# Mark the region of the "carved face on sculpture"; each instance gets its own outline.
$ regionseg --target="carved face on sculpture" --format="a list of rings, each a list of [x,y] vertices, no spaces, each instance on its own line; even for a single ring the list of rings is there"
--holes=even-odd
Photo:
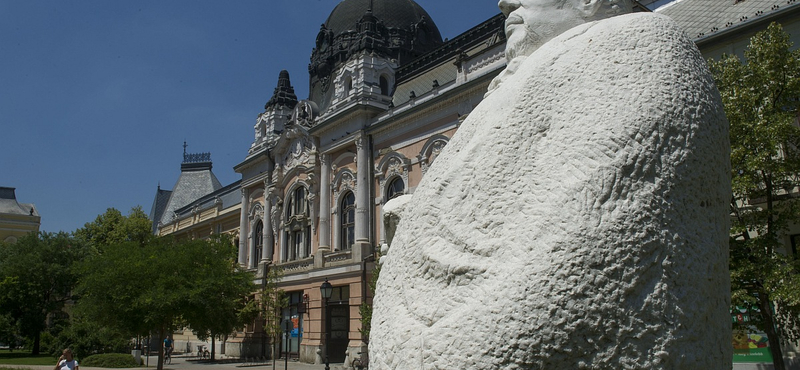
[[[506,57],[509,61],[521,56],[528,56],[546,42],[573,27],[586,22],[596,20],[631,11],[631,0],[500,0],[498,6],[506,17],[505,30],[507,38]]]

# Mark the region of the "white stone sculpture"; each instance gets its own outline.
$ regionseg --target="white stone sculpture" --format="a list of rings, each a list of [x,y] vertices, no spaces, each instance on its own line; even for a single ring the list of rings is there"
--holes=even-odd
[[[432,166],[400,214],[401,219],[382,267],[376,294],[369,350],[372,370],[447,369],[730,369],[732,356],[727,258],[730,196],[728,128],[718,94],[700,52],[669,18],[652,14],[626,14],[598,21],[592,20],[626,7],[621,2],[569,0],[500,1],[506,15],[510,69],[496,80],[488,97],[473,111]]]

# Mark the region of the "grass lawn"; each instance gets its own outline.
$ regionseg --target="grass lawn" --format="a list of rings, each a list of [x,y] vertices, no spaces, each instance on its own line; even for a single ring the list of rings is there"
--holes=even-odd
[[[42,354],[35,356],[31,355],[30,351],[20,350],[15,350],[12,352],[6,349],[0,349],[0,370],[5,370],[9,368],[1,366],[3,365],[55,365],[56,358],[53,357],[47,354]]]

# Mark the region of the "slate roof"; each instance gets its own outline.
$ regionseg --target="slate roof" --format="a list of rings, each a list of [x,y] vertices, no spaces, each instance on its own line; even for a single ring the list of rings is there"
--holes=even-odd
[[[172,191],[166,206],[160,219],[160,222],[165,225],[172,221],[174,212],[183,207],[206,195],[222,188],[221,184],[211,170],[211,165],[209,162],[207,166],[182,166],[181,174],[177,182]]]
[[[15,188],[7,187],[0,187],[0,214],[8,214],[30,216],[39,216],[38,212],[33,204],[19,203],[16,198],[15,193]]]
[[[161,219],[163,215],[171,195],[173,191],[167,190],[162,190],[159,185],[153,204],[151,208],[150,219],[153,220],[152,231],[155,233],[157,230],[158,223]]]
[[[800,3],[795,0],[689,0],[677,0],[654,10],[657,13],[669,16],[682,26],[689,37],[695,40],[701,39],[760,19],[775,13],[786,11],[790,8],[798,8]]]
[[[290,80],[289,71],[283,70],[279,73],[279,77],[277,86],[274,90],[273,94],[269,101],[265,105],[265,111],[275,107],[282,108],[294,109],[298,102],[297,97],[291,84]]]
[[[209,209],[221,202],[222,209],[226,209],[241,203],[242,198],[241,191],[241,180],[237,180],[237,181],[198,199],[175,211],[179,218],[190,216],[195,207],[201,210]]]

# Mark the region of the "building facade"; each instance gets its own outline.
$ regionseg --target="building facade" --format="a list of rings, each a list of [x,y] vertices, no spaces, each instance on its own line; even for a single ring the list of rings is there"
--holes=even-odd
[[[20,203],[16,200],[15,188],[7,187],[0,187],[0,242],[14,243],[19,238],[31,232],[38,232],[41,224],[41,218],[34,204]]]
[[[505,67],[503,20],[500,14],[445,42],[434,22],[423,8],[412,1],[345,0],[337,5],[317,35],[309,67],[309,99],[297,99],[288,71],[280,71],[276,88],[253,126],[254,140],[243,161],[233,169],[242,176],[240,181],[221,187],[211,171],[210,155],[195,163],[193,154],[185,154],[180,177],[173,190],[158,189],[151,212],[155,234],[204,239],[214,233],[231,233],[239,246],[239,264],[255,272],[257,282],[262,282],[269,269],[280,268],[284,274],[279,287],[287,293],[289,305],[282,314],[295,325],[288,342],[280,345],[305,363],[340,362],[366,349],[367,338],[362,337],[359,307],[372,299],[368,286],[384,234],[381,224],[383,204],[396,196],[412,193],[427,169],[458,128],[459,124],[481,100],[490,81]],[[225,339],[216,352],[239,357],[262,357],[268,354],[259,322]],[[190,333],[175,332],[176,348],[194,352],[199,344]],[[333,286],[332,298],[323,301],[319,287],[326,280]]]

